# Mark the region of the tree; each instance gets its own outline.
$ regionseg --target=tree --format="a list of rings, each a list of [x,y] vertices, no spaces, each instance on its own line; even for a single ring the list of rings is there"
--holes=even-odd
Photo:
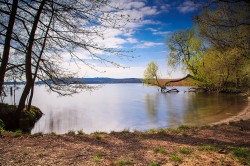
[[[249,72],[250,55],[250,45],[249,41],[250,31],[250,24],[249,20],[250,16],[249,11],[250,7],[249,2],[240,0],[238,1],[220,1],[216,2],[215,6],[209,6],[205,8],[203,12],[194,19],[197,25],[200,29],[200,34],[205,38],[208,43],[210,48],[206,56],[206,62],[210,56],[211,60],[211,64],[208,65],[214,64],[214,68],[223,68],[223,66],[227,68],[227,74],[219,74],[222,81],[219,87],[224,86],[233,86],[239,88],[242,86],[248,86],[249,78]],[[216,61],[219,60],[220,62],[216,65],[212,61],[212,59]],[[223,78],[223,75],[226,75],[227,79]],[[213,51],[214,55],[211,54]]]
[[[161,87],[161,86],[158,79],[159,75],[158,77],[158,64],[156,62],[152,61],[153,62],[148,63],[146,70],[144,72],[144,82],[146,83],[150,83],[150,81],[155,80],[156,80],[157,86]]]
[[[84,0],[74,0],[69,3],[65,0],[50,0],[32,1],[20,0],[17,10],[18,11],[14,28],[11,38],[15,43],[9,46],[16,52],[11,56],[21,57],[19,61],[8,62],[8,68],[12,68],[14,70],[5,70],[14,72],[19,71],[25,73],[26,83],[17,111],[19,113],[24,109],[26,100],[30,92],[33,91],[34,83],[36,79],[42,81],[53,91],[57,92],[62,95],[67,95],[78,92],[79,88],[90,88],[85,85],[71,84],[73,83],[78,83],[72,79],[76,74],[66,69],[62,65],[63,60],[62,53],[67,52],[71,55],[71,60],[76,62],[81,62],[94,69],[94,66],[89,63],[73,52],[78,48],[80,48],[89,54],[92,58],[118,66],[120,65],[107,58],[107,54],[111,54],[119,56],[125,56],[123,50],[112,48],[107,48],[99,41],[103,38],[103,34],[107,28],[113,28],[120,29],[129,19],[128,17],[118,12],[120,9],[110,6],[107,0],[100,1]],[[10,14],[4,10],[0,11],[7,16]],[[5,1],[6,6],[13,4],[9,1]],[[6,38],[6,35],[1,33],[1,37]],[[29,101],[32,102],[32,94]],[[0,44],[5,45],[2,42]]]
[[[12,5],[10,13],[9,22],[7,28],[5,28],[6,30],[5,38],[4,47],[2,55],[2,57],[0,57],[1,61],[0,72],[0,97],[2,94],[3,86],[6,70],[9,59],[10,49],[11,36],[12,34],[15,21],[18,5],[18,0],[14,0]],[[1,23],[2,25],[4,24],[2,23]]]
[[[194,61],[195,59],[199,59],[203,56],[205,48],[204,47],[203,40],[197,36],[197,35],[194,29],[191,30],[187,29],[188,30],[182,30],[174,32],[166,42],[170,50],[169,56],[168,59],[168,65],[172,67],[172,68],[176,68],[178,66],[182,65],[184,71],[187,71],[195,77],[197,73],[197,67]]]

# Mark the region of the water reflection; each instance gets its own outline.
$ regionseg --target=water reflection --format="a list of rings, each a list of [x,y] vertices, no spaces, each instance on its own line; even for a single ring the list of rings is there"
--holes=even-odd
[[[92,92],[85,92],[68,97],[60,97],[56,94],[47,92],[44,86],[36,87],[33,104],[41,109],[45,115],[37,122],[31,133],[41,132],[48,133],[53,132],[60,133],[65,133],[71,130],[82,130],[87,133],[90,133],[96,131],[103,131],[107,132],[114,131],[120,131],[124,129],[136,130],[147,130],[151,128],[170,127],[175,127],[183,124],[200,125],[215,122],[221,119],[226,118],[238,112],[244,108],[247,102],[243,97],[230,95],[218,95],[198,93],[183,93],[187,89],[184,87],[179,87],[180,92],[171,94],[163,94],[157,91],[157,89],[153,87],[145,87],[141,84],[110,84]],[[12,102],[11,97],[5,99],[10,103]],[[20,90],[19,93],[17,91],[17,100],[20,96]]]

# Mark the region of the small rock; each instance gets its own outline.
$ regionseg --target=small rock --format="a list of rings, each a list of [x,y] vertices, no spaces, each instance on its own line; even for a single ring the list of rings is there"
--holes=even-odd
[[[221,149],[217,152],[221,154],[226,154],[228,152],[224,149]]]

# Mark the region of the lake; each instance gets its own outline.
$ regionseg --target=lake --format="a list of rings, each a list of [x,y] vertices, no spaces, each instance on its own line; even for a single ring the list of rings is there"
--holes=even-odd
[[[82,130],[86,133],[91,133],[97,131],[109,132],[112,131],[120,131],[125,129],[134,130],[145,130],[161,128],[174,127],[181,125],[203,125],[215,122],[227,118],[240,112],[247,105],[247,99],[241,96],[221,94],[215,94],[184,92],[189,87],[177,87],[180,92],[166,94],[160,93],[156,87],[148,86],[141,84],[108,84],[102,85],[97,89],[91,92],[87,91],[71,96],[61,97],[55,93],[47,91],[44,85],[36,86],[32,105],[39,107],[45,115],[37,122],[32,130],[32,133],[42,132],[47,133],[54,132],[60,134],[66,133],[71,130]],[[9,96],[4,100],[13,105],[13,99]],[[15,93],[18,100],[23,87],[22,85],[20,90]]]

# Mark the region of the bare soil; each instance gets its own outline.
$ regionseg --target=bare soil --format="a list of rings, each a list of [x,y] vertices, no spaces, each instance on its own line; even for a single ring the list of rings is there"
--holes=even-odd
[[[32,135],[28,135],[6,132],[2,133],[0,140],[0,165],[4,166],[25,165],[32,165],[36,166],[41,165],[81,165],[85,166],[92,165],[139,165],[144,166],[156,164],[161,165],[199,165],[203,166],[228,165],[236,166],[249,164],[241,161],[233,155],[232,150],[234,147],[241,148],[250,148],[250,120],[231,123],[228,125],[210,126],[197,128],[191,127],[183,127],[178,129],[172,129],[144,132],[127,132],[129,131],[106,133],[94,133],[89,135],[85,134],[70,134],[58,135],[52,134],[44,135],[40,134]],[[188,152],[181,151],[184,147]]]

